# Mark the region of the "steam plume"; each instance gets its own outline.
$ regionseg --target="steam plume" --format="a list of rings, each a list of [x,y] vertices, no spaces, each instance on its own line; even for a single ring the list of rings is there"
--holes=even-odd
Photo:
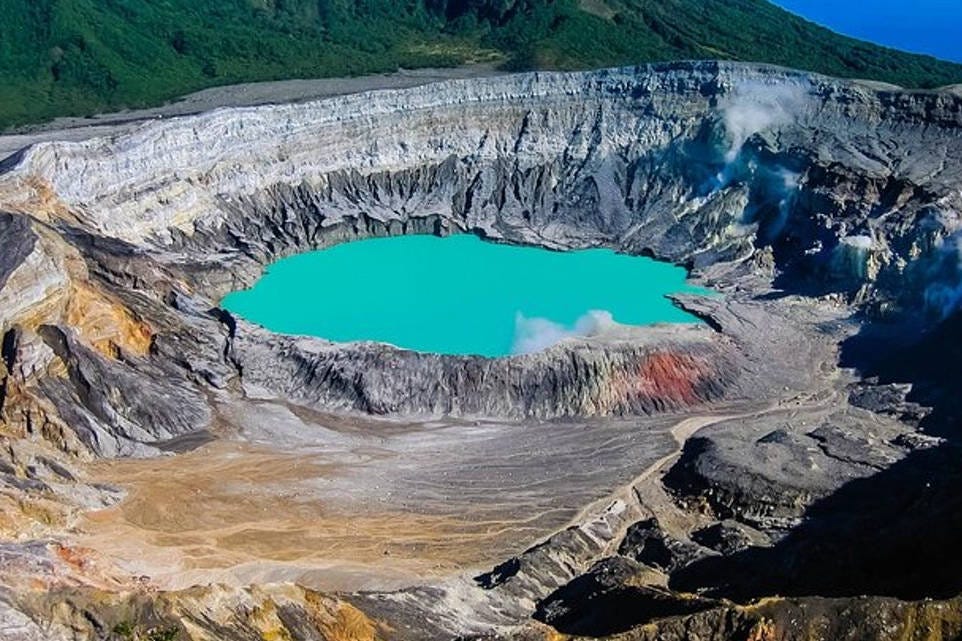
[[[957,232],[944,240],[941,245],[939,257],[932,277],[933,281],[925,290],[925,301],[927,308],[936,310],[944,319],[962,307],[962,232]]]
[[[528,354],[540,351],[552,346],[567,338],[576,337],[586,337],[598,335],[615,324],[612,316],[609,312],[593,310],[577,319],[573,328],[569,328],[544,318],[528,318],[519,312],[516,316],[515,327],[515,335],[512,350],[513,355]]]
[[[799,113],[804,110],[809,101],[808,84],[769,84],[755,81],[740,83],[728,97],[722,107],[723,120],[729,137],[729,148],[725,159],[729,163],[734,161],[747,140],[757,133],[794,123]]]

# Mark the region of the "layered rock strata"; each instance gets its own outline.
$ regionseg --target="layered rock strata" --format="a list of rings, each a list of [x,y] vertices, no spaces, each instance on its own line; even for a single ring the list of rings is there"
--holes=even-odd
[[[958,477],[955,380],[943,362],[958,337],[962,161],[962,98],[952,92],[913,92],[759,66],[719,63],[689,63],[574,74],[529,74],[356,95],[303,104],[234,109],[152,123],[115,138],[31,146],[0,165],[0,412],[3,531],[10,547],[4,576],[2,621],[21,638],[167,633],[194,638],[426,638],[544,635],[550,626],[564,633],[635,638],[803,639],[817,631],[859,630],[864,639],[955,630],[957,605],[854,599],[860,593],[916,600],[959,594],[954,565],[935,560],[960,530],[951,486]],[[102,576],[63,542],[78,513],[117,502],[116,490],[84,481],[85,462],[98,457],[150,457],[202,432],[232,432],[227,405],[252,399],[301,411],[403,418],[469,417],[517,421],[517,430],[539,420],[677,417],[678,460],[669,456],[581,514],[568,528],[489,570],[404,590],[325,597],[302,587],[227,588],[149,596],[132,577]],[[703,320],[701,325],[616,329],[595,338],[569,340],[539,354],[495,360],[414,353],[379,344],[338,345],[311,338],[273,335],[217,308],[224,293],[251,284],[270,260],[373,235],[462,233],[555,249],[600,247],[677,262],[723,297],[679,297],[677,303]],[[912,564],[905,560],[915,536],[930,542]],[[871,607],[896,618],[888,628],[868,621]],[[788,592],[794,600],[745,605],[761,597]],[[837,563],[818,560],[825,540]],[[892,521],[903,510],[919,527]]]

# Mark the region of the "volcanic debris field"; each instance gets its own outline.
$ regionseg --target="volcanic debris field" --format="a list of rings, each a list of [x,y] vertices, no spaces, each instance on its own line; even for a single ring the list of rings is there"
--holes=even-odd
[[[3,639],[431,640],[442,639],[953,639],[962,634],[959,394],[962,174],[962,96],[952,90],[913,91],[756,65],[703,62],[586,72],[519,74],[349,95],[297,104],[225,109],[146,123],[99,139],[35,144],[0,162],[0,633]],[[674,295],[674,304],[701,322],[631,327],[616,324],[533,353],[497,358],[406,351],[376,342],[340,343],[270,332],[219,308],[224,295],[254,285],[266,265],[288,256],[370,237],[460,232],[501,243],[561,250],[604,248],[685,266],[693,284],[716,293]]]

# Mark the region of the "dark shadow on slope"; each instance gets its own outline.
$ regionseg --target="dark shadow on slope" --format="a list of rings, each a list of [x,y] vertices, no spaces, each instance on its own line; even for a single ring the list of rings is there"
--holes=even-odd
[[[851,482],[832,495],[815,503],[806,513],[806,520],[772,548],[751,548],[734,556],[701,560],[672,575],[670,587],[682,591],[707,590],[708,595],[744,601],[774,594],[793,596],[852,596],[869,594],[911,599],[952,596],[962,591],[962,555],[957,554],[962,531],[962,448],[949,444],[928,450],[915,451],[902,461],[872,477]]]
[[[600,637],[621,633],[653,620],[690,614],[718,606],[717,602],[705,599],[677,597],[665,590],[633,584],[633,579],[645,571],[644,566],[623,557],[612,557],[599,562],[587,573],[559,588],[539,603],[534,618],[553,627],[564,634]]]
[[[864,377],[877,379],[880,385],[907,383],[913,386],[905,400],[933,409],[921,422],[920,429],[928,434],[941,437],[953,442],[962,441],[962,317],[962,313],[956,313],[934,327],[924,327],[920,321],[913,324],[866,323],[862,331],[843,345],[841,364],[845,367],[855,367]]]
[[[906,458],[871,477],[852,481],[831,495],[814,503],[806,512],[804,522],[771,548],[752,548],[730,557],[701,560],[672,575],[671,588],[684,591],[704,589],[712,596],[744,601],[773,594],[792,596],[851,596],[869,594],[911,599],[952,596],[962,592],[962,556],[957,551],[962,538],[962,442],[959,417],[962,404],[962,373],[958,370],[962,351],[962,315],[956,315],[927,332],[912,327],[868,323],[861,333],[843,345],[842,366],[857,367],[864,376],[877,378],[880,383],[911,383],[914,387],[907,400],[934,408],[920,423],[920,430],[945,439],[936,446],[912,451]]]

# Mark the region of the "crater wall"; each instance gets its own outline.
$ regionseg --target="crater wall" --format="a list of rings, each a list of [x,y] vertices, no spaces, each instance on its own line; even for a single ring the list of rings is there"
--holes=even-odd
[[[833,297],[855,310],[895,316],[907,311],[937,317],[953,307],[958,286],[959,168],[962,155],[962,99],[953,93],[915,92],[830,79],[772,67],[706,62],[569,74],[537,73],[355,95],[302,104],[219,110],[203,115],[146,123],[130,134],[78,143],[42,143],[19,154],[0,177],[0,203],[18,225],[42,231],[48,263],[32,270],[50,285],[42,296],[23,292],[28,308],[6,311],[2,324],[39,352],[20,356],[43,364],[17,388],[30,391],[54,366],[73,374],[63,394],[58,380],[36,396],[64,411],[71,405],[105,433],[143,434],[143,444],[203,427],[209,419],[202,398],[208,389],[284,398],[313,407],[397,415],[442,414],[545,417],[644,414],[752,394],[779,378],[744,364],[765,361],[748,336],[718,331],[726,303],[705,306],[706,327],[618,334],[587,344],[572,342],[540,355],[495,361],[415,354],[377,345],[336,346],[317,340],[274,337],[215,309],[223,293],[252,283],[266,264],[280,256],[362,237],[410,233],[475,233],[493,240],[558,248],[601,246],[685,264],[700,281],[729,294],[772,292]],[[197,400],[190,420],[173,419],[166,410],[124,416],[106,410],[81,388],[75,344],[135,378],[161,370]],[[96,327],[74,321],[81,297],[98,297],[102,320]],[[13,253],[5,274],[31,262]]]

